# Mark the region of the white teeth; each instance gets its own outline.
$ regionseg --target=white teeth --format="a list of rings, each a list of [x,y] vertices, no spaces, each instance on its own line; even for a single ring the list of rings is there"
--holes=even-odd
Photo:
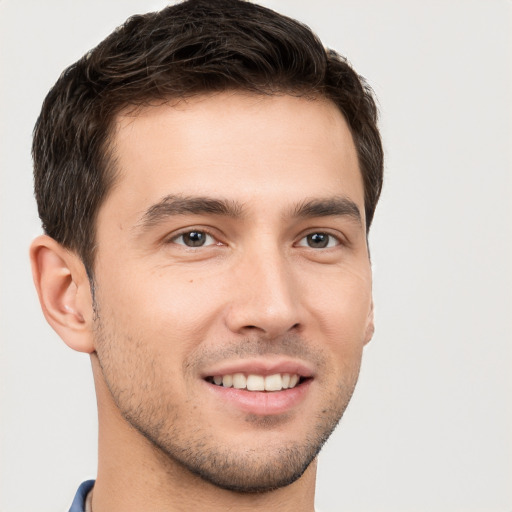
[[[246,389],[249,391],[278,391],[293,388],[299,383],[300,378],[298,374],[276,374],[265,376],[254,374],[246,375],[242,373],[237,373],[220,376],[220,374],[212,378],[214,384],[228,388],[233,387],[237,389]]]
[[[237,389],[245,389],[246,387],[247,380],[244,374],[240,373],[237,373],[233,375],[233,387]]]
[[[275,375],[266,376],[265,379],[265,390],[268,391],[278,391],[284,388],[283,384],[283,380],[280,374],[273,374]]]
[[[264,391],[265,389],[265,379],[263,376],[257,375],[249,375],[247,378],[247,390],[252,391]]]

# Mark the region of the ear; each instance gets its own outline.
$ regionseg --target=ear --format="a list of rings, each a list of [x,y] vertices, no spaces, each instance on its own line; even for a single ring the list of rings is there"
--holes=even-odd
[[[93,322],[93,307],[89,281],[82,261],[76,254],[66,249],[50,237],[43,235],[34,240],[30,248],[30,257],[34,282],[36,287],[43,313],[47,321],[68,346],[79,352],[92,353],[94,349],[92,332]]]
[[[373,298],[371,301],[370,308],[367,319],[364,341],[365,346],[372,338],[375,330],[374,319],[374,307]]]

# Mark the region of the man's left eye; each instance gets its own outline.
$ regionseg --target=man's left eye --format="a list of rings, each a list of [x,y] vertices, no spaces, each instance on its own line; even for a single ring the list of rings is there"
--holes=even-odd
[[[298,244],[299,246],[308,247],[316,249],[330,248],[335,246],[340,245],[340,241],[335,237],[327,233],[319,232],[314,232],[316,233],[311,233],[301,239]]]
[[[184,233],[182,233],[171,240],[178,245],[184,245],[188,247],[201,247],[215,244],[216,240],[209,234],[203,231],[196,230],[192,230]]]

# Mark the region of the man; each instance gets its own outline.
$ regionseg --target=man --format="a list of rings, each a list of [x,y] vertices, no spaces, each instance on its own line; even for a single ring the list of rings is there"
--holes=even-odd
[[[33,148],[36,196],[45,234],[32,242],[31,257],[35,283],[47,321],[71,348],[90,354],[98,400],[99,458],[97,481],[84,482],[70,510],[121,511],[313,510],[317,454],[343,414],[357,381],[363,348],[373,334],[371,275],[367,236],[381,188],[383,159],[372,92],[341,56],[323,47],[307,27],[262,7],[237,0],[188,1],[145,16],[135,16],[65,72],[47,96],[35,130]]]

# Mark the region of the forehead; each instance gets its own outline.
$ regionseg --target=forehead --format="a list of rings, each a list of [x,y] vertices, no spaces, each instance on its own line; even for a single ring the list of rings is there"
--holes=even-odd
[[[100,219],[104,210],[113,210],[130,222],[136,222],[137,216],[150,205],[167,195],[203,196],[230,199],[256,208],[260,206],[299,202],[306,197],[337,195],[349,196],[363,210],[363,187],[355,148],[349,127],[339,109],[329,100],[293,97],[288,95],[267,96],[228,92],[197,97],[184,101],[145,108],[135,114],[125,114],[118,117],[113,140],[114,153],[119,175],[116,185],[100,211]]]

